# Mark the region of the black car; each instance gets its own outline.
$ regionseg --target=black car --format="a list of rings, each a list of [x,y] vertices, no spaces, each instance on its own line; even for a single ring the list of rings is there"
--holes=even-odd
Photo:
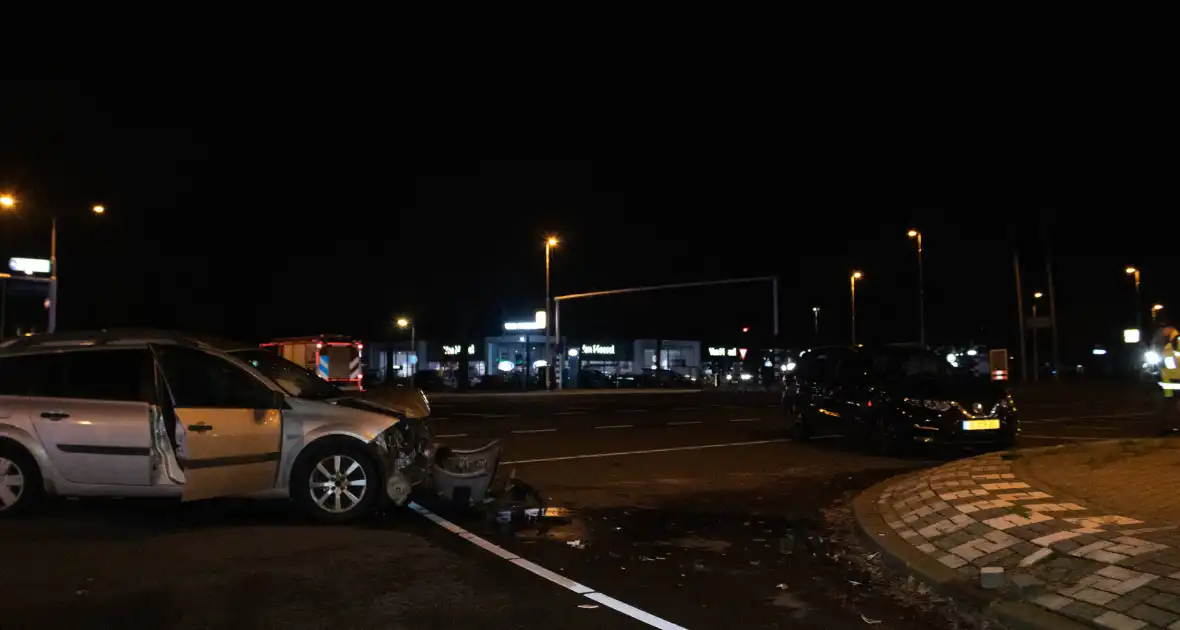
[[[816,348],[803,353],[787,380],[782,401],[793,434],[801,440],[812,436],[840,434],[863,439],[884,453],[904,452],[916,444],[963,446],[976,445],[1006,448],[1014,445],[1018,429],[1016,410],[1008,393],[996,383],[954,368],[943,358],[918,346],[898,345],[874,348],[832,347]]]

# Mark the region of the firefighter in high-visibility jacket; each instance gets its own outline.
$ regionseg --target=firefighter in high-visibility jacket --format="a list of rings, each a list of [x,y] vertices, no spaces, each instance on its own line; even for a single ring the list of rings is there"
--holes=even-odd
[[[1151,351],[1156,352],[1160,358],[1160,386],[1163,390],[1165,398],[1172,398],[1180,387],[1180,332],[1173,326],[1163,324],[1154,336]]]
[[[1169,433],[1180,431],[1180,397],[1177,393],[1180,388],[1180,330],[1166,323],[1161,322],[1160,327],[1152,338],[1151,351],[1159,354],[1160,370],[1159,385],[1163,394],[1159,412],[1162,433]]]

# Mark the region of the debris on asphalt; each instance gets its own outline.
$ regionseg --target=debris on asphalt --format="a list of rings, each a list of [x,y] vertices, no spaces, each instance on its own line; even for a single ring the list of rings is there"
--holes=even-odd
[[[872,561],[874,559],[881,553],[879,552],[874,552],[866,557],[866,560]]]
[[[585,543],[580,540],[572,540],[565,543],[569,546],[578,549],[585,549],[586,547]]]
[[[784,583],[780,583],[775,586],[779,590],[788,590],[789,586]]]
[[[595,604],[580,604],[578,607],[582,609],[595,609],[599,608],[599,606]]]
[[[1001,567],[985,567],[980,570],[980,579],[981,587],[985,589],[996,589],[1001,588],[1004,584],[1004,569]]]
[[[867,617],[863,614],[861,615],[862,620],[867,624],[871,625],[880,624],[882,620],[871,619]]]

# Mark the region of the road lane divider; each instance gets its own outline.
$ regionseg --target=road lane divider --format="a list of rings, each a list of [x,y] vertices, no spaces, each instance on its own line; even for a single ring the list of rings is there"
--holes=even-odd
[[[555,432],[558,430],[555,428],[547,428],[543,429],[524,429],[512,430],[511,433],[516,434],[523,434],[544,433]]]
[[[687,630],[685,628],[604,594],[530,561],[471,532],[441,517],[415,502],[411,501],[408,505],[410,509],[451,533],[512,564],[573,592],[655,628],[662,630]]]
[[[1070,436],[1058,435],[1054,436],[1050,435],[1030,435],[1021,433],[1017,439],[1043,439],[1054,440],[1077,441],[1103,441],[1110,440],[1113,438],[1102,436]]]
[[[633,428],[635,425],[627,424],[620,425],[602,425],[593,427],[596,429],[614,429]]]
[[[669,426],[678,426],[698,424],[702,424],[702,421],[672,421],[672,422],[665,423]]]
[[[1049,418],[1025,419],[1020,420],[1021,423],[1029,423],[1033,424],[1040,423],[1052,423],[1085,420],[1115,419],[1124,418],[1131,418],[1155,415],[1156,412],[1150,411],[1142,412],[1118,413],[1097,415],[1081,416],[1073,416]]]
[[[468,434],[464,433],[460,433],[456,434],[439,434],[434,436],[439,439],[458,438],[467,437]]]
[[[729,422],[749,422],[760,421],[762,418],[737,418],[733,419],[730,419]]]
[[[651,449],[597,453],[541,458],[526,459],[501,462],[501,465],[508,465],[565,461],[639,455],[698,450],[761,445],[793,442],[788,437],[775,439],[690,446],[674,447],[667,447]],[[820,439],[833,436],[812,437],[812,439]]]

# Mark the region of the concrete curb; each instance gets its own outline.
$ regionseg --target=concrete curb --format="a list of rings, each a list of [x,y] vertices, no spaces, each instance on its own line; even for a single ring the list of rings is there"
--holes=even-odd
[[[1091,626],[1084,625],[1066,617],[1025,602],[1005,600],[966,581],[956,572],[911,545],[887,526],[879,511],[877,502],[885,488],[920,471],[897,476],[877,484],[858,495],[852,505],[858,533],[865,543],[879,551],[887,565],[899,573],[913,575],[939,594],[960,601],[965,601],[981,610],[985,617],[992,617],[1017,630],[1092,630]]]

